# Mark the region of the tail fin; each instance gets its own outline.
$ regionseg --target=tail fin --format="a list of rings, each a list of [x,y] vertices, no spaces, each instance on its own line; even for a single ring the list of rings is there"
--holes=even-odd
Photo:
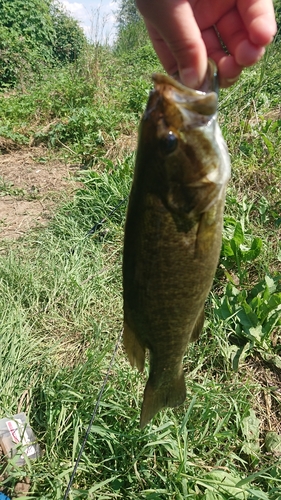
[[[123,336],[124,346],[129,358],[130,364],[131,362],[132,368],[136,366],[138,370],[142,372],[144,368],[145,358],[145,349],[143,345],[139,341],[136,335],[132,329],[124,322],[124,327]]]
[[[143,428],[162,408],[169,407],[176,407],[183,403],[186,397],[186,390],[183,370],[179,376],[179,377],[173,379],[168,383],[157,388],[154,388],[149,377],[149,379],[145,388],[140,421],[140,428]]]

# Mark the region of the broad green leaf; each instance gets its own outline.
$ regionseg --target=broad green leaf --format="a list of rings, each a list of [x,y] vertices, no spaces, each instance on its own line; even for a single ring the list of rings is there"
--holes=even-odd
[[[238,350],[236,346],[231,346],[235,348],[235,354],[232,358],[232,366],[234,371],[238,371],[239,363],[245,359],[248,353],[250,345],[248,342],[246,345],[238,348]]]
[[[262,325],[258,325],[257,327],[253,327],[249,328],[249,334],[253,337],[259,342],[261,342],[262,341],[263,333]]]
[[[259,438],[259,431],[260,421],[256,416],[255,412],[251,409],[249,413],[249,416],[245,417],[242,421],[241,427],[245,438],[249,441],[253,441],[258,442]]]
[[[266,277],[265,275],[265,282],[270,292],[270,293],[274,293],[275,292],[277,287],[276,286],[275,282],[271,277],[267,275]]]
[[[226,295],[230,297],[236,296],[240,293],[238,289],[230,283],[228,283],[226,289]]]
[[[279,309],[272,313],[270,313],[263,323],[263,333],[264,331],[263,337],[269,339],[271,333],[273,329],[276,325],[280,325],[281,323],[281,321]]]
[[[252,300],[249,301],[249,304],[252,310],[255,311],[258,316],[259,318],[260,316],[260,310],[262,306],[264,301],[263,301],[262,297],[258,296],[254,296]]]
[[[242,253],[242,259],[244,262],[251,261],[255,259],[260,255],[262,246],[262,240],[259,238],[254,238],[254,240],[252,242],[251,247],[250,249],[243,252]]]
[[[271,431],[270,431],[266,433],[265,442],[265,446],[267,451],[274,454],[275,455],[281,456],[281,435],[275,432]]]
[[[252,461],[257,461],[257,455],[260,451],[259,442],[260,424],[260,420],[256,416],[255,412],[251,409],[248,416],[243,419],[241,425],[242,432],[245,438],[245,442],[242,448],[242,452],[243,452],[247,455],[249,455]]]
[[[222,243],[222,247],[221,252],[222,256],[227,257],[233,256],[234,254],[229,241],[225,239],[224,239]]]
[[[279,311],[281,310],[281,293],[276,293],[270,297],[268,301],[264,301],[261,308],[262,314],[262,321],[264,321],[269,313],[274,310]]]
[[[259,320],[255,313],[252,311],[250,306],[245,302],[243,305],[243,309],[241,309],[237,312],[237,316],[243,328],[247,334],[249,332],[249,328],[255,328],[259,325]]]
[[[236,225],[233,236],[233,239],[237,245],[237,246],[241,245],[244,241],[244,234],[242,226],[240,222],[239,221]]]
[[[232,311],[228,301],[227,297],[225,297],[219,308],[218,307],[215,311],[217,314],[219,318],[224,320],[228,318],[232,315],[233,311]]]
[[[240,500],[246,500],[249,496],[245,488],[246,487],[236,487],[236,484],[242,481],[240,477],[222,470],[214,470],[205,476],[206,482],[208,479],[208,489],[209,489],[217,494],[224,495],[236,498]],[[199,484],[202,481],[198,481]]]
[[[252,299],[253,298],[259,295],[263,295],[264,292],[266,288],[266,284],[264,280],[262,280],[256,285],[255,285],[249,293],[249,295]]]

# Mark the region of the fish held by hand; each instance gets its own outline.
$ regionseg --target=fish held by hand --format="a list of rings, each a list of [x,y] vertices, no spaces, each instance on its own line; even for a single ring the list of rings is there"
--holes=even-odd
[[[124,329],[124,345],[131,364],[142,371],[144,367],[146,348],[150,355],[150,371],[144,394],[140,426],[144,427],[161,408],[178,406],[185,400],[186,392],[182,362],[188,343],[197,339],[203,327],[205,301],[211,287],[218,262],[221,245],[226,184],[230,176],[230,163],[228,153],[217,120],[216,67],[210,60],[208,74],[202,91],[191,90],[169,76],[158,74],[153,75],[154,86],[141,122],[136,162],[125,227],[123,265]]]

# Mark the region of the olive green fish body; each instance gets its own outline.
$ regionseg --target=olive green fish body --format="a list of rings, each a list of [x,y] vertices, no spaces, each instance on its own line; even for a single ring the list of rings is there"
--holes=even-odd
[[[215,93],[204,94],[187,89],[168,77],[155,75],[155,89],[151,94],[140,128],[139,143],[133,183],[129,203],[125,230],[123,268],[124,308],[124,345],[132,365],[143,371],[146,348],[150,354],[150,375],[145,389],[141,420],[141,428],[163,407],[173,407],[182,403],[186,395],[182,361],[188,343],[197,339],[204,323],[204,304],[212,283],[220,253],[225,190],[229,172],[229,163],[227,153],[215,117],[217,98]],[[196,112],[196,100],[199,94],[199,104]]]

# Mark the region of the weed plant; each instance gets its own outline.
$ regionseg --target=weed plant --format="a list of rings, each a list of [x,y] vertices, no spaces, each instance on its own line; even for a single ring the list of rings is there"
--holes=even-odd
[[[238,85],[221,94],[220,122],[232,157],[233,177],[228,190],[221,258],[213,288],[207,302],[205,328],[198,342],[189,346],[184,361],[188,397],[181,408],[162,410],[144,430],[138,429],[140,409],[147,372],[142,375],[131,369],[121,344],[71,488],[70,499],[124,499],[281,500],[280,328],[281,324],[280,172],[281,126],[278,91],[279,87],[280,47],[273,45],[262,63],[246,71]],[[0,318],[1,330],[0,385],[1,416],[26,411],[44,452],[39,460],[19,469],[10,458],[1,464],[2,488],[11,496],[16,481],[25,476],[31,477],[30,499],[62,500],[122,326],[122,299],[121,274],[122,244],[126,205],[133,171],[134,155],[119,146],[125,138],[136,134],[137,124],[151,84],[148,77],[157,65],[150,46],[137,50],[134,58],[129,54],[113,55],[111,51],[99,50],[98,57],[92,52],[82,62],[53,74],[24,94],[13,93],[2,97],[0,107],[3,126],[1,133],[18,141],[18,137],[43,139],[53,151],[71,161],[78,158],[85,168],[80,176],[83,186],[68,203],[60,207],[48,227],[34,231],[12,244],[0,243]]]

